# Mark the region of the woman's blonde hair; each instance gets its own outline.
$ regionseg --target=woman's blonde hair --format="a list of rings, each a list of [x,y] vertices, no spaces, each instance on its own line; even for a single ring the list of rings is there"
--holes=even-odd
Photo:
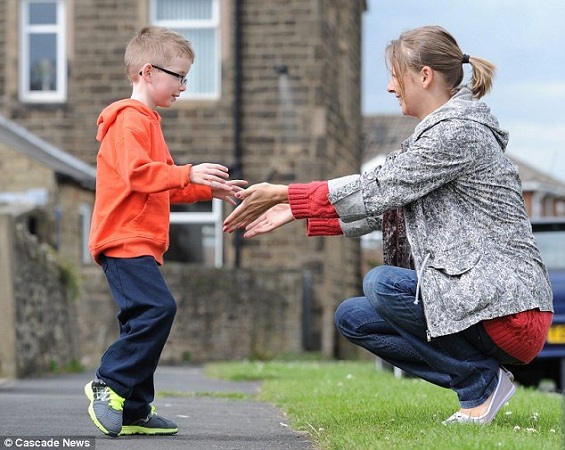
[[[398,81],[401,93],[404,89],[403,82],[403,77],[407,70],[419,72],[425,65],[442,74],[453,95],[462,83],[464,77],[463,64],[469,62],[472,66],[472,72],[470,84],[474,97],[481,98],[491,89],[496,66],[487,60],[473,56],[465,55],[461,50],[454,37],[440,26],[425,26],[403,32],[398,39],[391,41],[386,50],[386,57],[389,68]]]
[[[195,56],[191,43],[180,34],[167,28],[155,26],[147,26],[138,31],[129,42],[126,48],[124,60],[127,75],[130,80],[137,75],[143,66],[148,63],[161,66],[165,66],[172,62],[175,58],[188,58],[193,64]]]

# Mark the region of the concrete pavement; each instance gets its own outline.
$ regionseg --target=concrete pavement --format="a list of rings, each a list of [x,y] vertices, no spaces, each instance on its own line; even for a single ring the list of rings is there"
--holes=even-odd
[[[104,435],[92,424],[87,411],[88,402],[83,392],[83,387],[93,374],[87,373],[18,380],[5,380],[0,383],[0,448],[25,448],[52,439],[60,440],[59,446],[46,442],[53,448],[69,448],[89,445],[91,449],[102,450],[156,449],[163,450],[189,449],[200,450],[266,450],[270,449],[299,450],[313,450],[313,446],[304,435],[292,431],[286,418],[280,410],[267,403],[250,400],[235,400],[218,397],[218,393],[233,393],[256,394],[261,384],[257,382],[232,382],[206,378],[200,367],[159,367],[156,373],[156,391],[166,394],[157,397],[154,403],[159,413],[176,421],[179,426],[179,434],[172,436],[153,437],[135,436],[111,438]]]

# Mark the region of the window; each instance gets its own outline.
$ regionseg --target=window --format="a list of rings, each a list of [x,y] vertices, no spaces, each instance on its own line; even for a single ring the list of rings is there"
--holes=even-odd
[[[221,267],[223,260],[223,251],[222,244],[223,240],[222,219],[222,201],[214,198],[212,201],[189,204],[177,204],[171,205],[170,246],[164,257],[168,261],[198,263],[212,267]]]
[[[20,90],[20,100],[24,102],[62,102],[66,101],[67,77],[67,67],[65,51],[65,44],[66,40],[64,0],[21,0],[20,21]]]
[[[182,94],[181,99],[214,99],[220,97],[220,53],[219,30],[219,0],[151,0],[150,7],[150,21],[155,25],[163,26],[174,30],[178,32],[191,42],[196,55],[195,63],[190,71],[188,79],[187,90]]]

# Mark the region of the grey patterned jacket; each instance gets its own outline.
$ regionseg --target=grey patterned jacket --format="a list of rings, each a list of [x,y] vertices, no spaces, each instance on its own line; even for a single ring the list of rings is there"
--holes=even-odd
[[[524,204],[517,167],[504,156],[509,134],[499,128],[497,121],[485,104],[474,99],[470,90],[465,86],[445,104],[422,120],[408,139],[402,143],[402,148],[388,155],[382,166],[363,174],[329,180],[329,200],[337,210],[345,236],[357,236],[379,228],[381,216],[385,211],[403,207],[406,231],[419,281],[419,287],[428,325],[428,336],[433,337],[459,332],[480,321],[537,308],[544,311],[553,311],[552,294],[546,269],[538,252]]]

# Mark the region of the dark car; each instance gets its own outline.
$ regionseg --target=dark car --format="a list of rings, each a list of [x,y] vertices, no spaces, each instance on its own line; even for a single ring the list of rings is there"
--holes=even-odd
[[[565,217],[563,218],[549,218],[532,221],[532,227],[542,258],[548,269],[552,289],[555,314],[547,338],[545,346],[536,359],[526,366],[514,366],[510,367],[518,382],[526,386],[537,386],[543,380],[550,380],[554,383],[557,390],[562,390],[565,386]]]

